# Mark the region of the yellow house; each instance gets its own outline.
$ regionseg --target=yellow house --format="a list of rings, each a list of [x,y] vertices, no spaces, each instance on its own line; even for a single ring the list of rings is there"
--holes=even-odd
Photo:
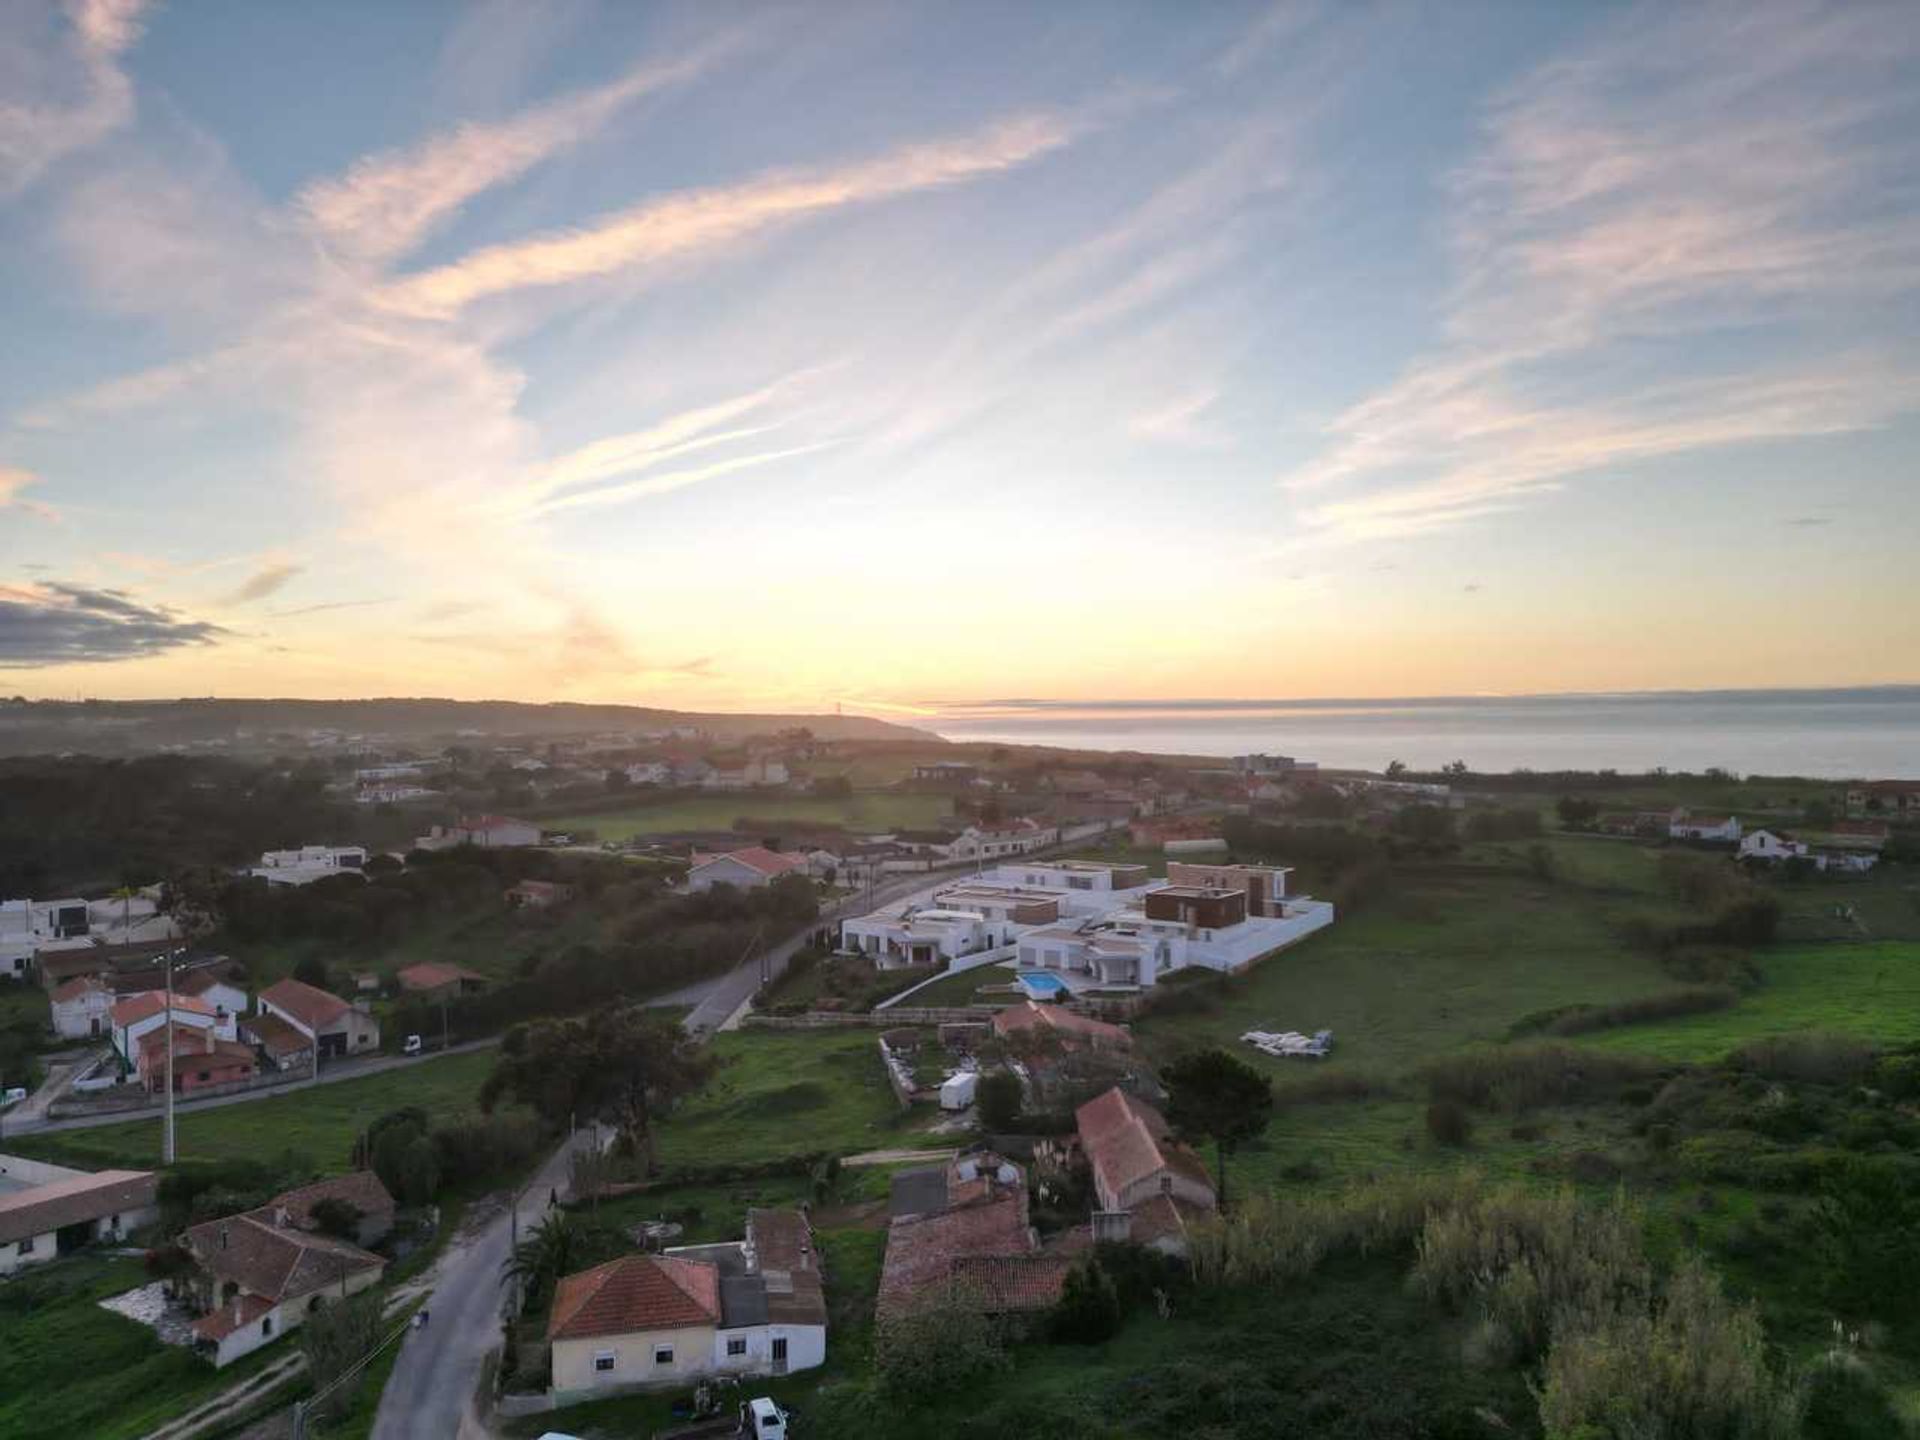
[[[665,1256],[634,1253],[560,1280],[549,1321],[553,1393],[563,1404],[571,1397],[616,1387],[683,1383],[710,1372],[721,1313],[718,1270],[712,1265]]]

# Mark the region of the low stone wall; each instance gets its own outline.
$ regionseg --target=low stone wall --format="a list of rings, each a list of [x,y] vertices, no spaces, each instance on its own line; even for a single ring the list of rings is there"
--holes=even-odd
[[[743,1017],[742,1025],[746,1027],[785,1030],[806,1030],[836,1028],[878,1028],[885,1029],[960,1023],[984,1024],[991,1018],[991,1008],[913,1008],[903,1007],[869,1013],[827,1012],[815,1011],[797,1015],[776,1016],[754,1013]]]
[[[915,1091],[911,1070],[905,1061],[894,1052],[884,1034],[876,1038],[889,1086],[901,1110],[912,1109]]]
[[[47,1116],[52,1120],[123,1113],[132,1116],[159,1111],[164,1105],[164,1094],[149,1094],[136,1081],[87,1096],[66,1095],[48,1106]],[[221,1096],[273,1089],[305,1082],[312,1078],[312,1072],[304,1070],[265,1073],[248,1080],[202,1086],[176,1095],[176,1104],[182,1104]]]

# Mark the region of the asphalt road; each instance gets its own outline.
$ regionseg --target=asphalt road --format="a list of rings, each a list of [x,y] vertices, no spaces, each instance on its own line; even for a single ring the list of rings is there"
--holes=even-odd
[[[416,1066],[442,1056],[462,1053],[497,1045],[496,1036],[417,1056],[382,1056],[332,1061],[312,1080],[197,1100],[176,1100],[176,1116],[295,1093],[307,1088],[361,1078]],[[149,1119],[159,1121],[164,1108],[157,1106],[56,1120],[4,1117],[4,1132],[9,1135],[63,1131]]]
[[[501,1277],[511,1249],[511,1225],[505,1208],[475,1232],[449,1248],[435,1267],[435,1283],[424,1305],[430,1317],[426,1329],[409,1331],[384,1391],[372,1431],[372,1440],[444,1440],[448,1437],[487,1437],[490,1433],[475,1404],[485,1358],[500,1345],[504,1295]],[[518,1212],[522,1239],[546,1214],[553,1191],[566,1191],[572,1145],[591,1143],[592,1131],[584,1131],[547,1160],[523,1194]]]

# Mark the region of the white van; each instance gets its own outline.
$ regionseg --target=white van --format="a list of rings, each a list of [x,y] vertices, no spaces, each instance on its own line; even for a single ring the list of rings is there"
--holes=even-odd
[[[25,1087],[13,1087],[0,1092],[0,1108],[8,1107],[22,1102],[27,1098],[28,1092]]]
[[[789,1417],[771,1398],[759,1397],[744,1403],[741,1407],[740,1425],[737,1434],[750,1440],[785,1440],[789,1433],[787,1424]]]

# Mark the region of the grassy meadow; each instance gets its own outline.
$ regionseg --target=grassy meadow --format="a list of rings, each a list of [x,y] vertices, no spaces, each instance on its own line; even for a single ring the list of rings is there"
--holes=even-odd
[[[494,1063],[493,1051],[484,1049],[425,1061],[399,1070],[341,1082],[301,1087],[245,1103],[179,1114],[176,1120],[177,1155],[183,1160],[273,1160],[290,1156],[293,1168],[325,1173],[347,1170],[354,1136],[381,1114],[405,1105],[418,1105],[443,1120],[474,1110],[477,1091]],[[84,1168],[158,1166],[162,1123],[156,1118],[12,1139],[7,1144],[25,1153]]]

